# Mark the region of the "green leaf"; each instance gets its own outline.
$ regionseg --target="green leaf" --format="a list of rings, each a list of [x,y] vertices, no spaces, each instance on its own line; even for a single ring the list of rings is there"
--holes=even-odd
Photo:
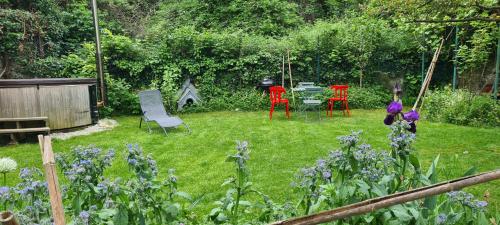
[[[72,206],[73,204],[73,209],[75,213],[75,215],[79,215],[79,214],[81,211],[81,204],[80,195],[78,195],[73,199]]]
[[[376,194],[378,198],[379,197],[385,196],[389,193],[387,193],[387,189],[380,185],[376,184],[375,183],[372,187],[372,193]]]
[[[432,183],[436,183],[437,181],[437,171],[436,169],[440,156],[439,154],[433,161],[428,170],[427,169],[426,177],[431,180]]]
[[[435,208],[437,203],[437,199],[436,195],[431,197],[425,198],[424,203],[424,208],[425,206],[424,213],[424,217],[426,217],[426,219]],[[430,180],[431,184],[435,184],[437,181],[437,172],[436,168],[439,160],[440,155],[438,155],[434,160],[427,172],[426,177]]]
[[[409,207],[408,210],[412,216],[416,220],[420,217],[420,213],[419,212],[416,208],[412,207]]]
[[[253,205],[248,201],[239,201],[239,205],[246,206],[248,206],[246,207]]]
[[[183,198],[191,201],[192,199],[191,197],[188,193],[184,192],[176,192],[175,195],[176,195]]]
[[[410,162],[415,169],[415,171],[420,171],[421,166],[420,165],[419,159],[413,154],[410,154],[409,157]]]
[[[390,209],[399,220],[402,221],[406,222],[411,220],[413,217],[409,214],[407,209],[401,205],[396,205],[391,207],[390,208]]]
[[[371,221],[375,218],[371,215],[367,215],[363,216],[364,221],[367,223],[371,223]]]
[[[212,209],[209,215],[211,217],[218,215],[221,211],[221,209],[219,208],[216,208]]]
[[[141,213],[140,212],[139,216],[138,220],[139,219],[138,223],[139,221],[139,225],[146,225],[145,219],[143,214]]]
[[[356,183],[359,187],[359,191],[361,191],[364,195],[369,196],[369,194],[370,186],[365,182],[361,180],[357,180],[355,181]]]
[[[484,212],[479,212],[478,219],[478,221],[477,221],[479,225],[489,225],[490,223],[488,221]]]
[[[127,225],[128,223],[128,212],[127,208],[123,205],[120,204],[118,208],[117,207],[117,212],[115,212],[116,214],[113,219],[113,223],[117,225]]]
[[[477,173],[477,168],[474,166],[470,167],[463,175],[463,177],[468,176],[469,176],[473,175]]]
[[[229,178],[225,180],[221,186],[225,186],[231,183],[234,183],[235,179],[233,178]]]

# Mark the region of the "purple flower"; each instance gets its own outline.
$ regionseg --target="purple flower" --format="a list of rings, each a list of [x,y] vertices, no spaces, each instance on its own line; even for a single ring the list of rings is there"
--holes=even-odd
[[[394,121],[395,117],[396,116],[392,114],[388,114],[384,120],[384,124],[387,125],[391,125]]]
[[[410,122],[414,121],[419,120],[419,116],[418,112],[417,112],[413,110],[410,111],[406,113],[405,112],[403,116],[406,121]]]
[[[391,114],[396,114],[402,111],[403,107],[401,103],[394,101],[390,103],[387,108],[387,112]]]

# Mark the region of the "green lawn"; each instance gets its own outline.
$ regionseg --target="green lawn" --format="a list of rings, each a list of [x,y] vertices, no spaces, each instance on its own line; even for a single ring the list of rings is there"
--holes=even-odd
[[[193,133],[189,136],[183,128],[172,131],[167,138],[159,129],[150,135],[145,128],[138,129],[139,116],[116,117],[120,125],[113,130],[88,136],[83,136],[64,141],[54,140],[54,148],[56,152],[68,152],[72,146],[92,144],[105,149],[112,148],[118,152],[117,157],[125,157],[125,143],[136,143],[140,144],[146,153],[152,153],[160,168],[160,174],[165,175],[169,168],[176,168],[181,190],[196,195],[204,193],[213,193],[205,199],[203,210],[210,208],[212,200],[220,197],[226,191],[219,186],[233,172],[231,164],[224,162],[226,156],[234,152],[234,148],[236,140],[246,140],[250,142],[251,156],[250,165],[251,179],[258,188],[272,197],[275,201],[280,202],[290,199],[293,194],[290,184],[296,171],[300,168],[314,163],[320,157],[326,156],[329,151],[338,147],[336,136],[348,134],[352,130],[363,130],[363,138],[377,149],[390,149],[387,137],[389,130],[382,122],[385,115],[384,110],[352,110],[352,117],[341,117],[338,112],[333,118],[326,118],[322,112],[323,120],[319,123],[315,121],[305,122],[303,117],[293,114],[290,120],[284,119],[284,112],[277,111],[272,122],[268,118],[268,112],[221,112],[186,114],[180,116],[192,127]],[[451,179],[461,176],[470,166],[476,166],[480,172],[500,168],[500,128],[488,129],[467,127],[421,121],[418,127],[417,141],[415,146],[422,161],[427,168],[434,156],[441,154],[441,159],[439,165],[442,169],[440,179]],[[41,166],[40,152],[37,143],[0,147],[0,157],[9,156],[18,161],[20,167]],[[497,181],[467,189],[480,197],[487,189],[491,194],[492,202],[491,206],[497,208],[500,203],[500,182]],[[108,173],[113,176],[128,176],[129,172],[122,159],[120,163],[116,163]],[[17,182],[17,174],[11,174],[8,178],[11,185]],[[311,112],[310,118],[316,119]]]

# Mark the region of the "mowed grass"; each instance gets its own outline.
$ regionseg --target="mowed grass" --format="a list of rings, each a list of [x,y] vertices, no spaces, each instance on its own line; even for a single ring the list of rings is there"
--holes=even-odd
[[[118,159],[106,173],[110,176],[128,177],[130,173],[124,159],[126,155],[126,143],[138,143],[146,153],[151,153],[157,161],[160,171],[160,176],[165,176],[169,168],[175,168],[179,183],[179,189],[195,196],[207,193],[199,209],[205,212],[213,206],[212,202],[225,194],[225,188],[221,188],[220,184],[234,172],[233,165],[225,162],[226,155],[235,153],[236,140],[245,140],[250,143],[251,157],[249,164],[251,180],[257,188],[270,196],[275,201],[297,200],[290,186],[296,172],[302,167],[312,165],[318,158],[326,156],[329,151],[340,147],[335,137],[359,130],[363,130],[362,138],[377,149],[389,149],[389,128],[381,123],[385,116],[385,110],[352,110],[352,117],[342,117],[338,111],[333,118],[327,118],[322,111],[322,120],[318,123],[316,114],[310,113],[308,122],[296,113],[292,114],[292,119],[286,120],[282,111],[275,112],[273,121],[269,121],[268,112],[219,112],[188,114],[180,115],[193,131],[189,136],[184,128],[172,130],[167,137],[158,128],[150,135],[146,128],[138,129],[139,116],[115,117],[120,125],[113,130],[86,136],[82,136],[63,141],[53,140],[53,146],[56,153],[69,152],[73,146],[84,145],[94,145],[104,149],[115,149]],[[439,154],[440,180],[458,178],[473,165],[481,172],[500,168],[500,128],[491,129],[467,127],[438,123],[431,123],[424,120],[418,123],[417,140],[415,146],[422,164],[427,168],[433,159]],[[37,143],[0,147],[0,157],[11,157],[18,161],[19,167],[41,167],[40,151]],[[466,189],[481,198],[487,190],[490,194],[490,205],[494,211],[500,202],[500,181],[495,181]],[[13,185],[18,181],[17,174],[8,174],[8,184]]]

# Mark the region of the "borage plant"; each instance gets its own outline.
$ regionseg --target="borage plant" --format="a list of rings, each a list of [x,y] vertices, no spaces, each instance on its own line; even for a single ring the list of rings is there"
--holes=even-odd
[[[252,184],[250,181],[250,174],[248,170],[247,162],[250,158],[249,156],[248,141],[238,142],[236,149],[236,153],[227,157],[226,162],[230,162],[234,163],[236,171],[236,176],[228,178],[221,186],[229,186],[225,196],[214,203],[218,206],[210,211],[209,218],[212,222],[219,224],[239,224],[242,219],[247,222],[252,221],[256,223],[267,222],[285,218],[287,213],[289,212],[289,205],[282,206],[274,203],[268,196],[253,188]],[[262,198],[262,202],[253,202],[248,200],[249,194],[253,193]],[[252,220],[252,217],[257,219]]]
[[[354,132],[350,135],[338,137],[342,148],[330,152],[327,158],[317,160],[314,166],[301,169],[296,176],[296,180],[291,184],[301,197],[298,203],[298,208],[302,209],[304,214],[309,214],[322,210],[335,208],[369,199],[388,195],[394,193],[432,184],[437,182],[437,165],[439,156],[434,160],[425,174],[421,171],[421,166],[416,153],[412,145],[417,137],[406,129],[410,126],[406,121],[398,121],[391,126],[391,132],[389,136],[392,151],[377,151],[367,144],[360,144],[360,132]],[[439,197],[441,198],[432,197],[422,200],[394,206],[361,216],[349,218],[336,222],[338,224],[426,224],[444,220],[445,214],[449,221],[468,221],[485,218],[483,212],[478,208],[484,208],[485,202],[474,200],[467,194],[461,194],[470,197],[464,197],[470,201],[452,200],[455,198]],[[467,207],[458,207],[460,205]],[[458,194],[450,194],[454,196]]]

